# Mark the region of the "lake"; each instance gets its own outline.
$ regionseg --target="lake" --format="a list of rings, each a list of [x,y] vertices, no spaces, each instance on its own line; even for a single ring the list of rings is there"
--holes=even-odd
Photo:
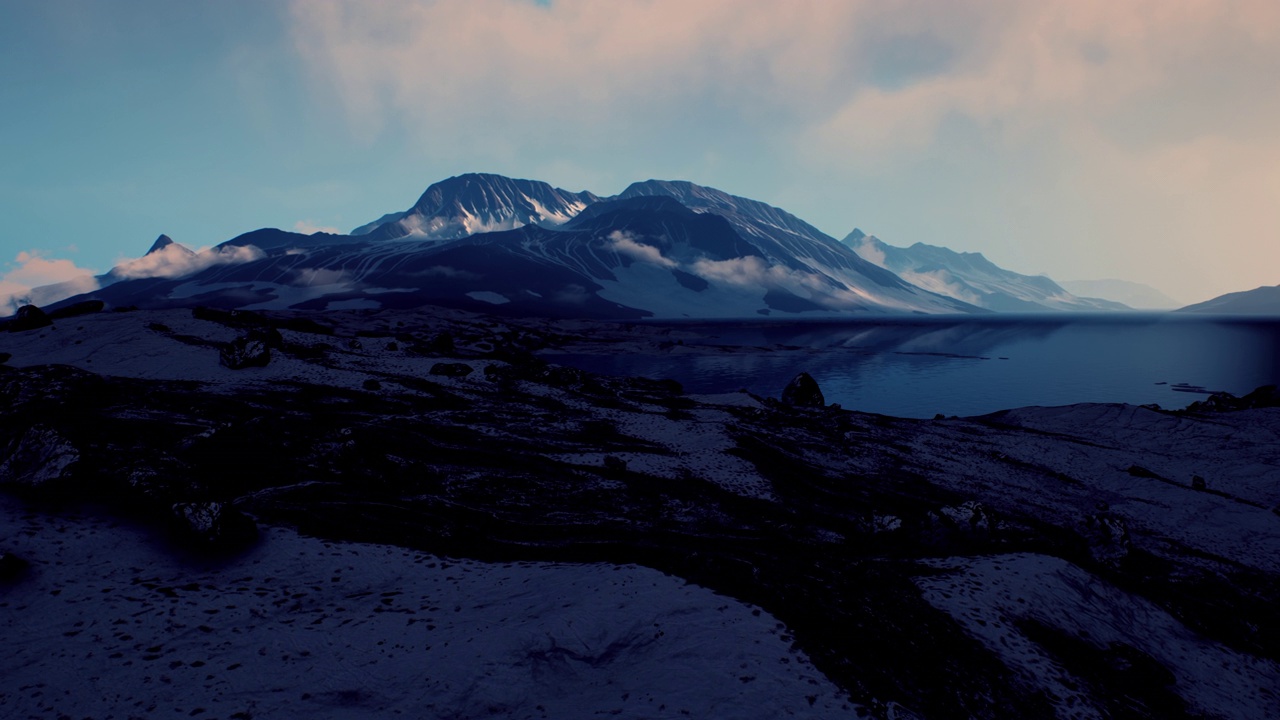
[[[955,318],[897,318],[855,322],[689,323],[671,326],[685,337],[683,345],[659,354],[591,355],[549,355],[547,360],[607,374],[675,378],[691,393],[731,392],[741,389],[777,398],[785,384],[800,371],[808,371],[818,382],[828,400],[850,409],[904,417],[930,418],[936,414],[972,416],[1012,407],[1096,402],[1155,403],[1170,409],[1181,408],[1215,390],[1241,395],[1261,385],[1280,383],[1280,320],[1213,318],[1168,314]]]

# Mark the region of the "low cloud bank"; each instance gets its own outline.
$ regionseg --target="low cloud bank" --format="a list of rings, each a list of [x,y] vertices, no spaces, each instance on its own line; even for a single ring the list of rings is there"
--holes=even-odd
[[[20,307],[27,304],[44,305],[79,294],[96,290],[99,286],[93,270],[79,267],[69,259],[47,259],[38,251],[22,251],[15,257],[13,269],[7,269],[0,277],[0,314],[11,315]]]
[[[139,258],[124,261],[116,265],[110,273],[120,279],[163,278],[175,278],[193,274],[215,266],[247,263],[265,257],[265,253],[255,246],[225,246],[192,251],[176,242]]]

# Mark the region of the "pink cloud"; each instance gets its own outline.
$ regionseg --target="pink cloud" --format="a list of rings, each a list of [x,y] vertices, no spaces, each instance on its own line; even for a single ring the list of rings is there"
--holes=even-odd
[[[95,271],[77,266],[73,261],[65,259],[48,259],[38,251],[21,251],[15,258],[16,267],[11,266],[0,277],[0,312],[6,315],[14,313],[19,306],[26,304],[44,305],[98,288]]]

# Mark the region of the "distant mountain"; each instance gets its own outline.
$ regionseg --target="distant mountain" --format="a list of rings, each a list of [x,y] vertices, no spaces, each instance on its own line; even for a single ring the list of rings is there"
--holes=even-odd
[[[1141,283],[1115,279],[1097,280],[1058,281],[1059,286],[1078,296],[1093,298],[1100,298],[1121,303],[1135,309],[1143,309],[1160,310],[1177,308],[1182,304],[1155,288]]]
[[[1280,285],[1275,286],[1263,286],[1252,290],[1225,294],[1207,301],[1180,308],[1177,312],[1232,315],[1259,315],[1280,316]]]
[[[998,267],[979,253],[960,253],[947,248],[918,243],[906,248],[891,246],[856,229],[841,241],[866,260],[895,273],[904,280],[930,291],[997,312],[1095,311],[1121,311],[1131,309],[1121,303],[1094,298],[1076,296],[1047,277],[1024,275]]]
[[[982,311],[971,305],[921,289],[861,259],[857,254],[784,210],[685,182],[650,181],[635,184],[614,198],[564,191],[539,182],[474,173],[432,184],[413,207],[357,229],[360,235],[303,234],[274,229],[253,230],[200,253],[157,241],[148,255],[113,269],[113,281],[92,295],[114,305],[161,307],[200,305],[262,309],[345,309],[406,308],[430,304],[516,315],[613,318],[736,318],[769,315],[845,316],[851,313],[965,313]]]

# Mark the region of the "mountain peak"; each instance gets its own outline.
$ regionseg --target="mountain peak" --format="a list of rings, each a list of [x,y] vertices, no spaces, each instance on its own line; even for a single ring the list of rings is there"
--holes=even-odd
[[[490,173],[466,173],[431,184],[409,211],[389,215],[352,231],[352,235],[369,235],[373,240],[410,239],[438,240],[453,239],[479,233],[514,229],[527,225],[561,225],[599,198],[589,192],[576,193],[553,187],[545,182],[512,178]]]
[[[154,242],[146,254],[149,255],[161,251],[170,245],[176,244],[167,234],[161,234]]]

